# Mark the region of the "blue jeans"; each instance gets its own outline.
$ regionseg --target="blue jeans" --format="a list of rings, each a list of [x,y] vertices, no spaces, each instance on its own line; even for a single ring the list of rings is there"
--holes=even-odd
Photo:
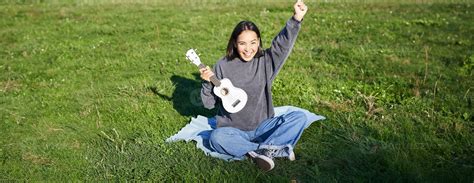
[[[280,156],[288,156],[288,154],[294,147],[301,135],[306,125],[306,117],[304,113],[299,111],[294,111],[280,116],[271,118],[264,121],[253,131],[243,131],[239,129],[231,127],[223,127],[213,130],[209,140],[210,146],[214,151],[236,157],[241,157],[251,151],[264,148],[290,148]]]

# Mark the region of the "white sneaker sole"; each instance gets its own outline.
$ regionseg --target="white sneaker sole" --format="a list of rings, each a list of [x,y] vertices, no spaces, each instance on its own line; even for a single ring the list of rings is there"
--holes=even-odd
[[[269,171],[273,169],[275,165],[272,159],[263,155],[258,155],[258,156],[254,158],[254,160],[258,167],[264,171]]]
[[[267,156],[261,155],[252,151],[248,153],[253,160],[257,165],[258,167],[264,171],[269,171],[273,169],[275,165],[273,160]]]
[[[288,156],[288,159],[291,161],[295,161],[296,159],[295,154],[292,150]]]

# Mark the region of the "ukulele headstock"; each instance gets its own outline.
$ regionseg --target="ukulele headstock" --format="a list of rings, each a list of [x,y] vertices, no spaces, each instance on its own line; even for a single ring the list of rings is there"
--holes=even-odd
[[[198,55],[194,49],[189,49],[186,53],[186,58],[191,62],[197,66],[199,66],[201,63],[200,59]]]

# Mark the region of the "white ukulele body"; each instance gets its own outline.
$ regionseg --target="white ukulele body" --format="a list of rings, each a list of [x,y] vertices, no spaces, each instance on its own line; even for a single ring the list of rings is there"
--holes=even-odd
[[[220,80],[220,86],[215,86],[213,89],[214,94],[221,98],[224,109],[230,113],[235,113],[241,110],[245,107],[247,100],[247,95],[244,90],[234,87],[230,80],[226,78]]]

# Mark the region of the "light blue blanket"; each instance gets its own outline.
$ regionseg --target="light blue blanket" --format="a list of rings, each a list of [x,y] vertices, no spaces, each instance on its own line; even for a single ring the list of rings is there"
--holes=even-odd
[[[214,157],[226,160],[242,160],[243,158],[234,157],[225,154],[221,154],[212,150],[209,145],[208,140],[212,130],[216,128],[216,122],[215,118],[208,118],[199,115],[197,118],[192,118],[189,124],[184,127],[176,134],[168,138],[165,142],[175,142],[180,140],[184,140],[187,142],[193,140],[197,142],[197,147],[204,151],[205,154]],[[305,128],[309,127],[312,123],[316,121],[325,119],[324,116],[317,115],[308,111],[307,110],[292,106],[284,106],[280,107],[275,107],[275,116],[279,116],[293,111],[300,111],[304,112],[307,118],[306,124]]]

